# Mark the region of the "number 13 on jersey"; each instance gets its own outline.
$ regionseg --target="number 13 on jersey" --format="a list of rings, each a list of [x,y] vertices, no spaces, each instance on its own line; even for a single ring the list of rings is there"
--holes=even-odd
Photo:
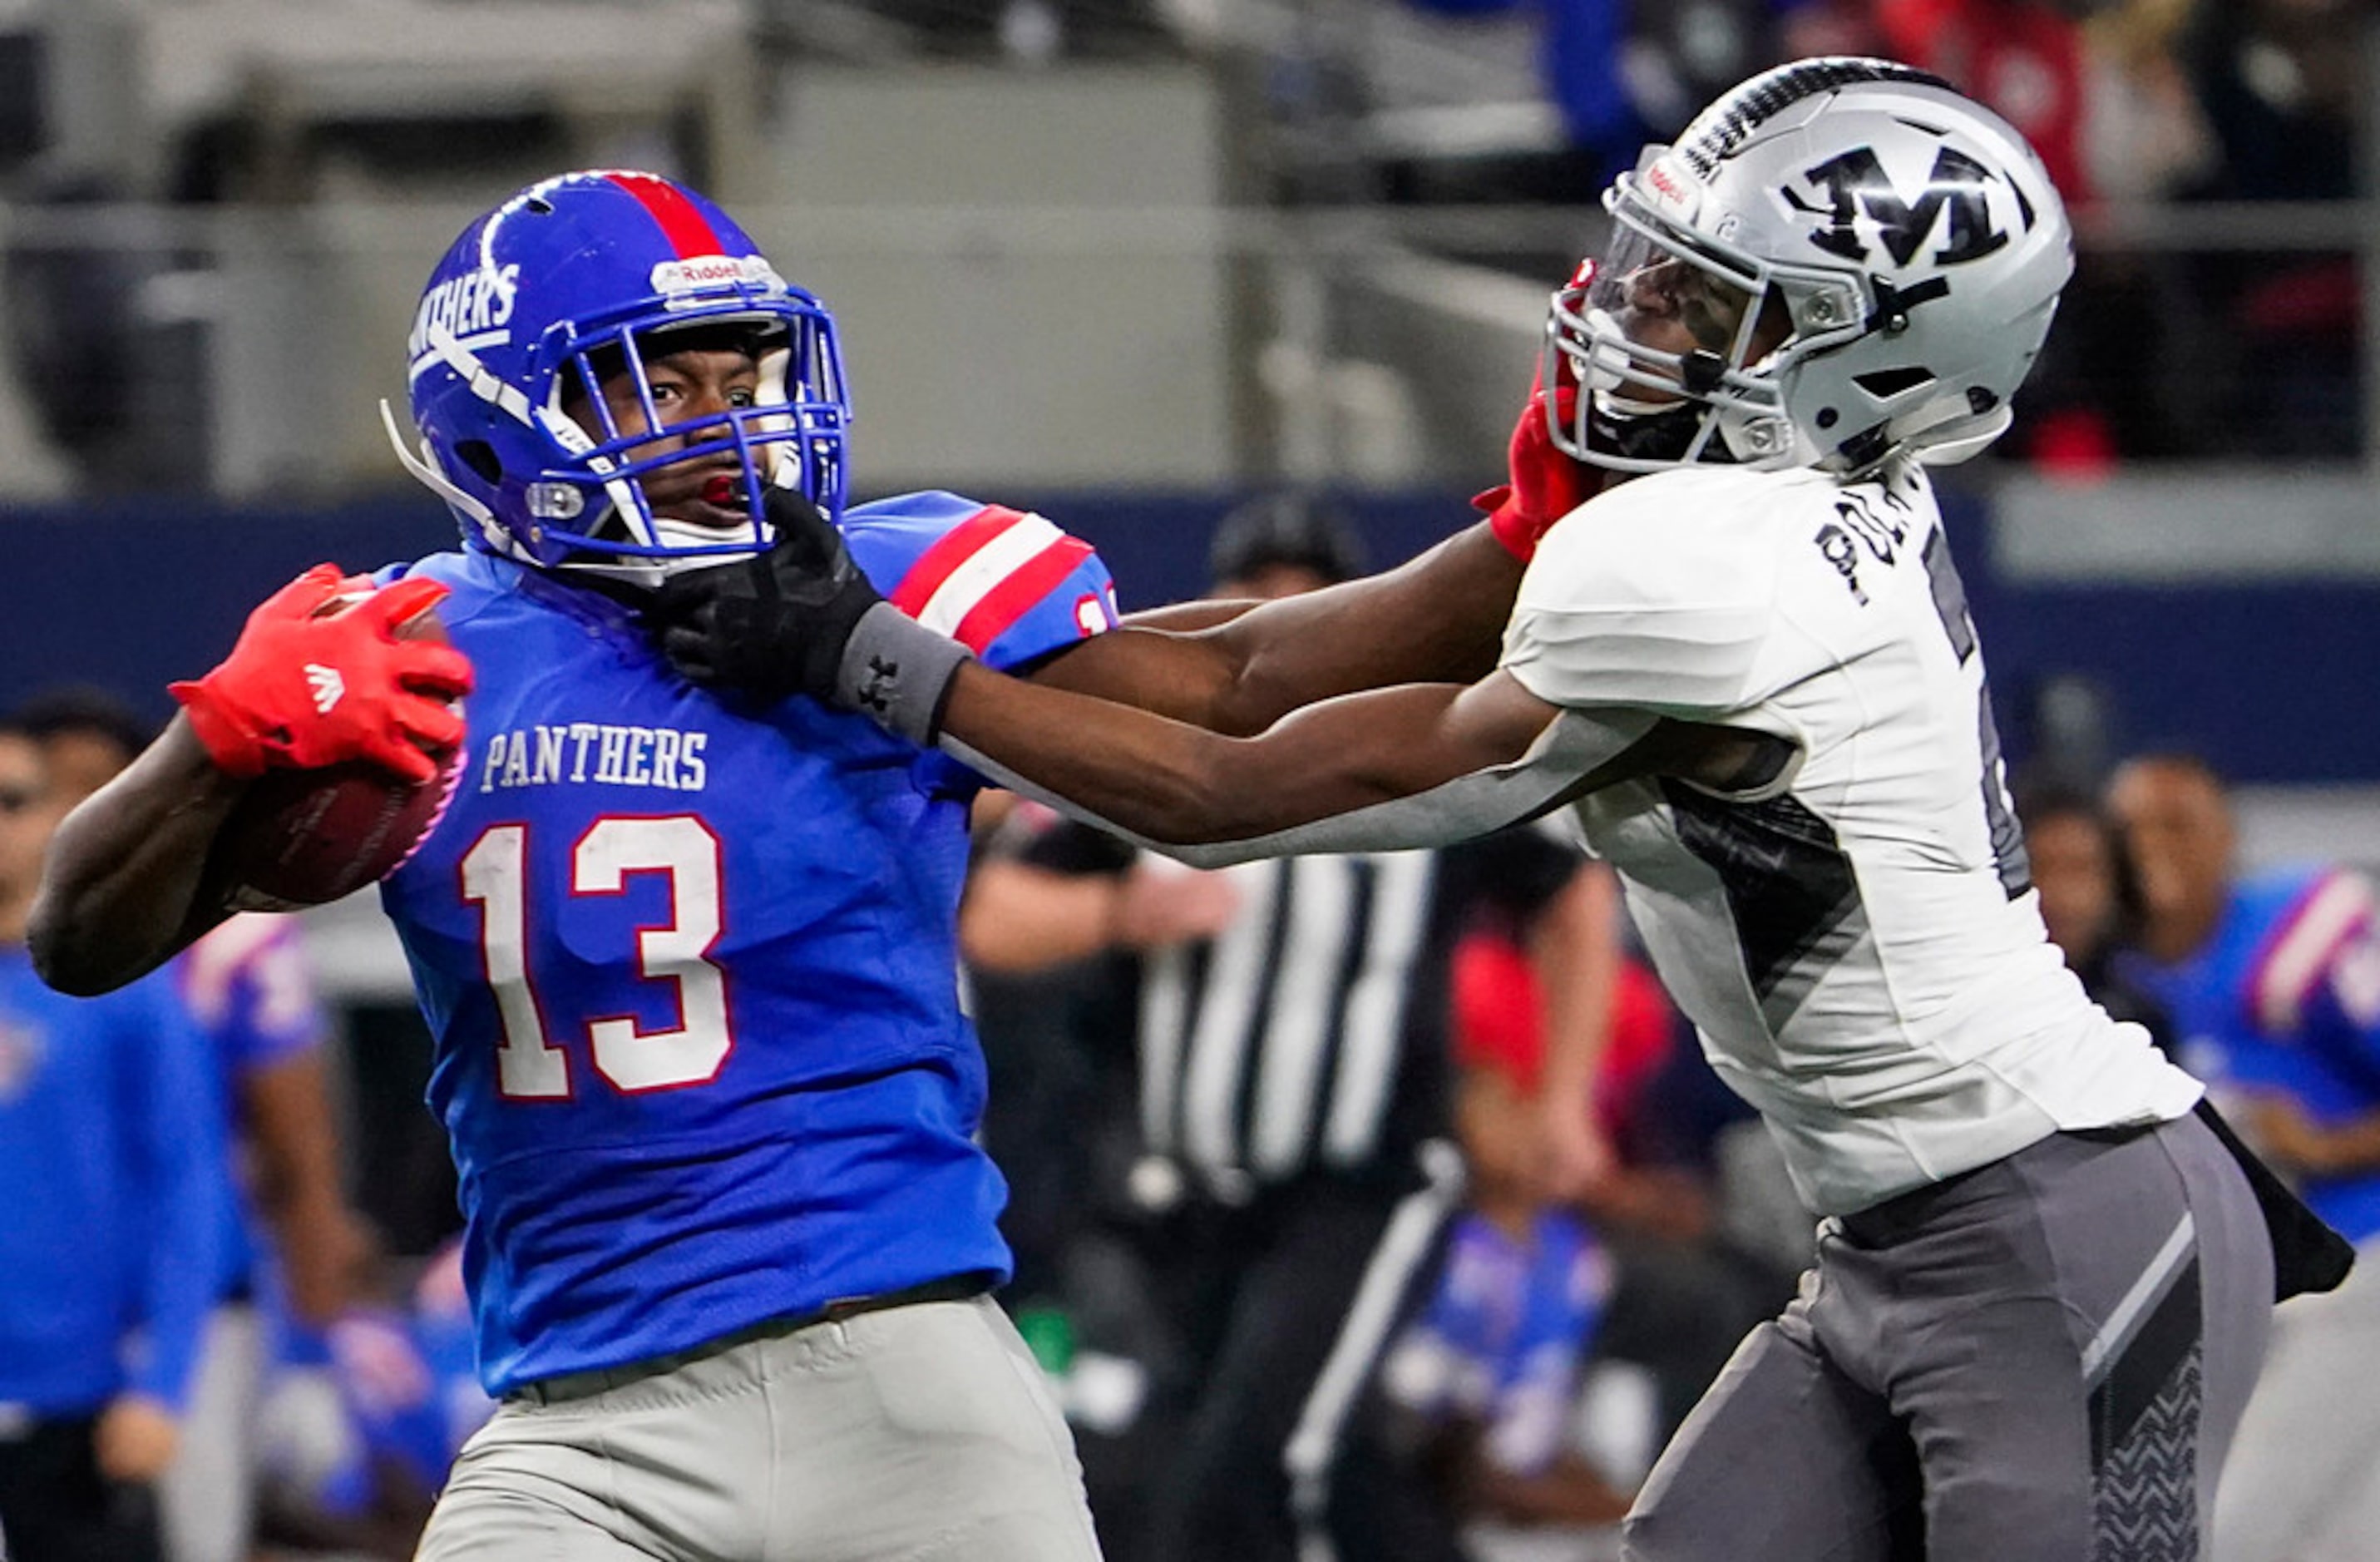
[[[636,929],[638,975],[648,981],[674,983],[680,1023],[672,1029],[641,1032],[629,1014],[589,1019],[585,1036],[594,1068],[613,1088],[633,1093],[705,1083],[715,1078],[734,1046],[723,970],[709,958],[722,930],[721,842],[702,820],[689,815],[601,818],[578,841],[571,854],[569,893],[577,897],[619,896],[636,873],[662,873],[669,883],[670,921]],[[504,1099],[567,1099],[573,1091],[569,1050],[550,1035],[530,958],[530,825],[516,823],[489,826],[460,860],[463,897],[480,909],[480,953],[499,1012],[498,1087]]]

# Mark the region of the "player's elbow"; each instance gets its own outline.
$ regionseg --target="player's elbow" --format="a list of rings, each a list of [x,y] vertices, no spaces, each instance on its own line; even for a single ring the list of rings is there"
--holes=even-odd
[[[1253,738],[1304,705],[1339,690],[1306,686],[1300,681],[1303,670],[1279,657],[1250,655],[1234,662],[1230,676],[1214,692],[1207,726],[1217,733],[1234,738]]]
[[[1134,826],[1135,832],[1160,848],[1204,846],[1234,840],[1246,832],[1236,829],[1227,812],[1194,788],[1162,788],[1154,793],[1149,805]]]
[[[1209,738],[1180,762],[1152,775],[1148,814],[1134,828],[1159,848],[1218,847],[1257,839],[1307,820],[1299,793],[1256,739]]]
[[[56,907],[56,897],[45,891],[36,903],[27,927],[26,939],[30,959],[38,977],[50,988],[71,997],[92,997],[113,990],[130,978],[115,974],[90,940],[78,938],[70,919]]]
[[[134,940],[116,932],[66,885],[54,876],[44,876],[30,912],[25,935],[29,958],[38,978],[55,991],[74,997],[95,997],[125,985],[156,966],[162,958],[145,958]]]

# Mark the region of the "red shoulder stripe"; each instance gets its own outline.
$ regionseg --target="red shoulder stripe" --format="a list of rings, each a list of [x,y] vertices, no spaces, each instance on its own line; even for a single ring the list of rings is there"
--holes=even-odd
[[[959,622],[953,637],[980,654],[1094,552],[1091,545],[1075,537],[1063,536],[1023,564],[986,594]]]
[[[955,571],[984,546],[1024,519],[1022,512],[1002,506],[988,506],[939,538],[917,557],[889,599],[895,607],[908,616],[918,617],[935,593]]]

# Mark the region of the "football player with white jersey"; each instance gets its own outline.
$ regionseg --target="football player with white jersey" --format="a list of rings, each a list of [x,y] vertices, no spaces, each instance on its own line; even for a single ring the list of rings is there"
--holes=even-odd
[[[2071,269],[2070,235],[2056,189],[2016,132],[1931,76],[1882,61],[1830,58],[1784,66],[1730,92],[1611,189],[1612,248],[1554,299],[1540,398],[1548,440],[1578,460],[1633,476],[1559,519],[1527,566],[1493,674],[1348,694],[1240,738],[1001,676],[881,604],[822,528],[755,561],[683,577],[663,594],[664,649],[697,677],[804,688],[1189,860],[1435,844],[1564,807],[1619,874],[1657,966],[1725,1079],[1764,1112],[1803,1200],[1825,1217],[1819,1258],[1794,1306],[1752,1336],[1654,1470],[1628,1523],[1628,1554],[1642,1558],[2183,1558],[2202,1556],[2216,1475],[2261,1360],[2275,1297],[2338,1283],[2340,1248],[2201,1107],[2201,1085],[2089,1001],[2045,935],[2009,799],[1976,640],[1925,468],[1973,456],[2002,433]],[[1135,702],[1182,714],[1159,688]]]

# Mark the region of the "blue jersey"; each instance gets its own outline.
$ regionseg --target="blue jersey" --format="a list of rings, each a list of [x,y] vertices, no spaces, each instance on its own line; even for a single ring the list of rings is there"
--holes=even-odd
[[[237,1119],[241,1089],[248,1078],[317,1049],[327,1033],[327,1022],[317,997],[298,926],[291,918],[247,912],[232,918],[190,946],[173,964],[175,984],[192,1018],[212,1043],[225,1097]],[[244,1190],[224,1202],[220,1293],[237,1296],[261,1283],[257,1263],[269,1245]]]
[[[2238,884],[2212,936],[2191,958],[2167,965],[2132,951],[2120,958],[2119,970],[2169,1010],[2186,1065],[2217,1086],[2241,1092],[2277,1092],[2292,1097],[2315,1121],[2332,1125],[2380,1110],[2380,938],[2370,885],[2352,873],[2302,868],[2270,872]],[[2380,1232],[2380,1171],[2304,1178],[2301,1190],[2310,1205],[2340,1232],[2358,1241]]]
[[[1543,1472],[1561,1453],[1574,1407],[1581,1361],[1595,1339],[1609,1288],[1609,1268],[1590,1230],[1568,1211],[1538,1214],[1525,1240],[1517,1240],[1476,1213],[1463,1214],[1451,1229],[1437,1288],[1384,1364],[1384,1388],[1393,1398],[1436,1421],[1469,1421],[1484,1427],[1484,1454],[1499,1470],[1524,1475]]]
[[[41,982],[22,947],[0,948],[0,1185],[11,1190],[0,1233],[0,1402],[51,1415],[88,1412],[128,1387],[179,1408],[188,1390],[206,1315],[217,1294],[221,1212],[230,1194],[218,1071],[164,976],[152,976],[99,998],[67,998]]]
[[[971,774],[853,716],[796,698],[769,707],[711,693],[676,676],[628,609],[601,592],[474,552],[437,555],[410,567],[453,587],[438,614],[477,669],[464,769],[448,810],[416,855],[382,885],[436,1043],[429,1102],[446,1126],[458,1172],[481,1378],[496,1395],[530,1380],[678,1352],[763,1321],[965,1274],[1003,1280],[1010,1258],[994,1224],[1005,1189],[974,1138],[984,1092],[983,1062],[957,995],[955,911],[966,860]],[[853,557],[887,596],[1002,668],[1028,664],[1112,622],[1112,587],[1094,554],[1039,518],[932,493],[857,506],[844,520]]]
[[[354,1436],[315,1495],[322,1507],[334,1513],[362,1514],[372,1509],[380,1483],[395,1471],[414,1493],[435,1493],[443,1485],[459,1449],[496,1409],[476,1377],[471,1324],[464,1312],[416,1308],[402,1312],[387,1308],[356,1309],[338,1324],[334,1370],[343,1408]]]

